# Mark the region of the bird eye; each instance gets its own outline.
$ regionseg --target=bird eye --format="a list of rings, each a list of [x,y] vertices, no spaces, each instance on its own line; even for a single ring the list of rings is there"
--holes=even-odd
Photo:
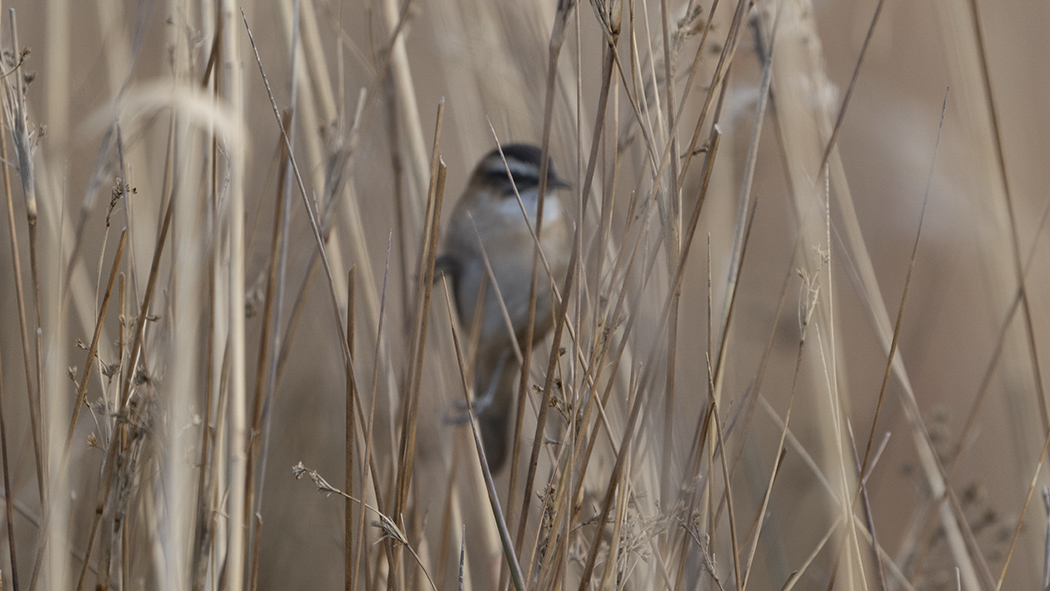
[[[508,160],[506,165],[500,160],[486,170],[486,175],[494,181],[507,184],[509,189],[510,179],[508,176],[508,170],[514,183],[520,190],[524,188],[538,186],[539,182],[539,177],[538,172],[534,166],[516,161]]]

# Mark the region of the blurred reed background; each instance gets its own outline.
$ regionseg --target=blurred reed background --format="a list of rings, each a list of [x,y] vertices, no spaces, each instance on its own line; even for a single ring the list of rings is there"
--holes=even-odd
[[[0,431],[6,514],[0,545],[1,584],[13,589],[498,589],[1013,589],[1047,587],[1046,445],[1050,423],[1043,371],[1048,349],[1047,184],[1050,4],[1022,1],[594,0],[589,4],[471,0],[292,0],[233,2],[17,0],[2,3],[4,217],[0,231]],[[476,160],[498,142],[546,143],[561,175],[575,185],[564,201],[577,230],[572,278],[554,277],[565,297],[563,329],[535,346],[513,463],[493,480],[506,528],[498,528],[469,427],[446,422],[465,395],[456,343],[469,365],[470,341],[449,311],[444,282],[428,283],[434,244]]]

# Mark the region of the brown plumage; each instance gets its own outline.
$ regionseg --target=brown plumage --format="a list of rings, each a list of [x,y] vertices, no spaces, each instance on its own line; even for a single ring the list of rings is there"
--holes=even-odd
[[[499,470],[505,461],[520,370],[513,348],[514,339],[523,350],[527,322],[534,243],[514,191],[515,186],[535,230],[539,192],[541,150],[528,144],[503,145],[504,162],[498,149],[491,151],[478,163],[464,192],[454,209],[445,236],[445,250],[438,264],[453,280],[456,304],[464,334],[468,335],[477,312],[478,296],[484,282],[484,302],[479,316],[478,339],[474,378],[475,409],[489,466],[493,472]],[[548,276],[541,260],[536,295],[536,309],[533,342],[543,339],[553,324],[554,297],[549,278],[563,282],[568,265],[570,238],[562,206],[556,194],[557,190],[568,186],[549,165],[540,242],[552,274]],[[498,290],[489,283],[481,246],[490,263]],[[507,325],[497,294],[502,296],[513,333]]]

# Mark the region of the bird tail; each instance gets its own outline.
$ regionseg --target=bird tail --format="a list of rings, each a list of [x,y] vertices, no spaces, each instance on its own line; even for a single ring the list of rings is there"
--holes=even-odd
[[[516,414],[515,396],[520,376],[519,365],[511,360],[511,362],[490,364],[487,370],[479,373],[479,377],[484,378],[477,383],[483,384],[496,382],[491,403],[486,406],[477,417],[482,441],[490,472],[497,473],[505,462],[514,427],[512,419]]]

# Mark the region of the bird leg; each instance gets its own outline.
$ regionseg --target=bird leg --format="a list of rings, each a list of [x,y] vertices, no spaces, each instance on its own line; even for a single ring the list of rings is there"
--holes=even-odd
[[[475,416],[481,415],[494,401],[501,377],[511,351],[507,349],[501,354],[491,375],[487,386],[483,394],[474,397],[471,403],[471,407]],[[446,418],[446,423],[456,425],[465,424],[470,418],[466,403],[457,401],[454,405],[459,412]]]

